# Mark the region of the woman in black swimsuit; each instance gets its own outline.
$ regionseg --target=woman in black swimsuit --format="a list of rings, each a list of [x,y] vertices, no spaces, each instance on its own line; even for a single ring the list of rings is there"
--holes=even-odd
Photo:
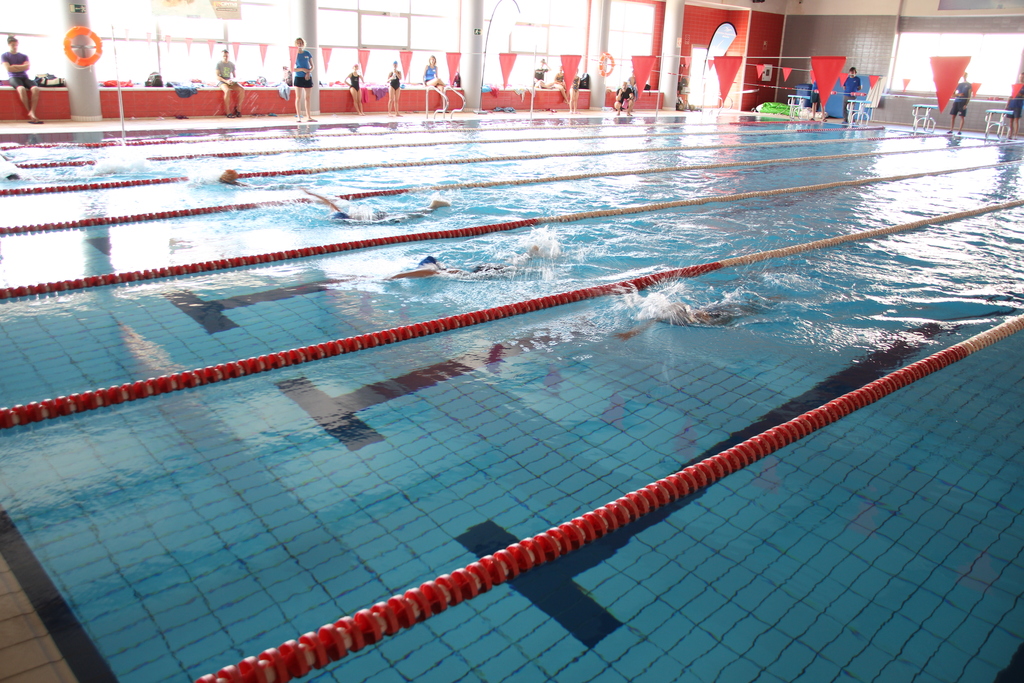
[[[353,70],[346,79],[349,85],[349,90],[351,94],[356,112],[361,116],[365,115],[363,111],[360,95],[360,82],[361,78],[359,74],[359,64],[353,65]]]
[[[388,74],[389,90],[388,117],[393,116],[401,117],[399,103],[401,91],[401,83],[402,73],[398,62],[394,61],[392,71]]]

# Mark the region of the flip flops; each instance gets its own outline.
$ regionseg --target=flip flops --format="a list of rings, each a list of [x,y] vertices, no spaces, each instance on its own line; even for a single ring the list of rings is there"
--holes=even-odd
[[[39,119],[30,119],[29,118],[28,123],[33,124],[42,124],[45,122]]]

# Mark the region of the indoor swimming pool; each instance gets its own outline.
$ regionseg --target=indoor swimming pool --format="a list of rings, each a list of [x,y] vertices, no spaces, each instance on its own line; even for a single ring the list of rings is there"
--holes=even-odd
[[[3,556],[48,602],[65,654],[106,682],[149,683],[197,680],[557,526],[1023,312],[1024,208],[1012,207],[893,234],[676,279],[372,348],[0,430],[0,515]],[[170,138],[138,146],[4,145],[24,178],[0,184],[3,211],[0,234],[0,326],[0,406],[19,406],[645,276],[1016,200],[1023,195],[1021,144],[739,117],[598,119],[325,126],[305,137],[281,130]],[[1020,450],[1024,338],[1016,334],[608,535],[303,677],[311,681],[712,681],[778,683],[850,680],[883,683],[1015,680],[1024,673],[1024,502]],[[17,287],[335,245],[378,238],[388,244],[52,293],[17,295]],[[340,222],[302,189],[329,196],[350,214],[369,206],[401,222]],[[393,238],[517,222],[527,225],[466,237]],[[453,271],[426,278],[391,279],[429,256]],[[60,223],[140,215],[139,221],[69,228]],[[683,325],[664,322],[684,307],[712,315]],[[707,203],[625,213],[654,203],[710,199]],[[345,201],[339,195],[410,189],[414,192]],[[410,215],[438,196],[452,203],[425,216]],[[229,167],[241,173],[242,187],[216,182]]]

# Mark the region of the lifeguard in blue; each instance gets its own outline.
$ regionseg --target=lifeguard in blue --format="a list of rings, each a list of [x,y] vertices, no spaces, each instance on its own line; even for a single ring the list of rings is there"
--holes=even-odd
[[[310,106],[311,90],[313,86],[312,74],[314,69],[312,53],[305,49],[305,42],[301,37],[296,39],[295,45],[298,49],[295,60],[294,70],[293,85],[296,90],[296,117],[298,121],[302,122],[302,103],[305,102],[306,122],[315,122],[310,113]]]
[[[849,103],[853,101],[861,94],[862,84],[856,69],[851,67],[847,78],[844,85],[844,101],[843,103],[844,123],[849,123]]]

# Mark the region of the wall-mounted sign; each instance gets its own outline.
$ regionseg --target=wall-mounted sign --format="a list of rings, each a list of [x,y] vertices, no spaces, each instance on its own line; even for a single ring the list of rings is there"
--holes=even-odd
[[[86,6],[83,4],[69,4],[69,11],[72,13],[79,13],[83,14],[86,13]]]

